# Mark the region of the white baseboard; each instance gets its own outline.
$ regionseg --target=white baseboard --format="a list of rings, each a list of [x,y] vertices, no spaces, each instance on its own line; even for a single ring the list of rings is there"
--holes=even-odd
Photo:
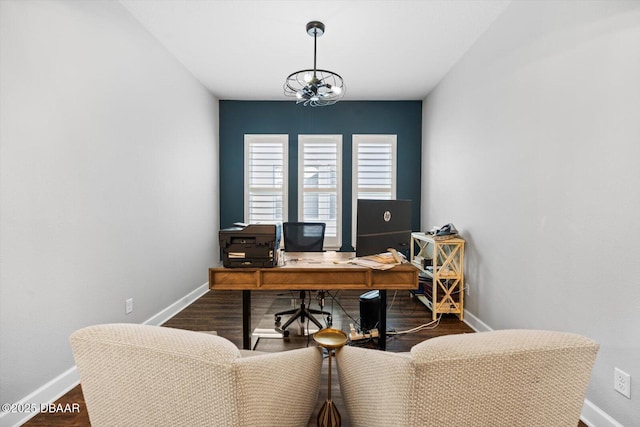
[[[14,404],[17,407],[23,407],[37,402],[38,409],[41,403],[46,405],[54,402],[79,384],[79,377],[76,366],[74,366],[42,386]],[[142,324],[159,326],[174,316],[203,295],[209,290],[208,283],[205,283],[147,320]],[[0,415],[0,427],[18,427],[39,413],[37,412],[8,412],[3,411]]]
[[[472,313],[465,309],[464,314],[464,322],[476,332],[483,332],[492,331],[493,329],[483,322],[477,317]]]
[[[618,422],[587,399],[585,399],[580,418],[587,426],[592,427],[623,427],[623,425]]]
[[[194,290],[155,315],[143,322],[142,324],[156,326],[161,325],[173,317],[181,311],[206,293],[209,289],[208,281]]]

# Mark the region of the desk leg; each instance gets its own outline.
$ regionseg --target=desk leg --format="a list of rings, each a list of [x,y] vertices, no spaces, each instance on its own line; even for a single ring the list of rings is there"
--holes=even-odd
[[[251,290],[242,290],[242,315],[243,327],[242,325],[243,333],[243,349],[251,350],[251,338],[250,334],[251,324]]]
[[[380,316],[379,335],[378,348],[383,351],[387,350],[386,349],[386,328],[387,306],[387,290],[379,290],[380,302]]]

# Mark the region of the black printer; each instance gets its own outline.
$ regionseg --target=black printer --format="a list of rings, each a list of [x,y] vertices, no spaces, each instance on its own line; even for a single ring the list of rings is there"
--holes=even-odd
[[[273,224],[249,224],[249,225],[219,230],[219,241],[223,262],[223,266],[228,268],[247,267],[261,268],[266,267],[275,267],[278,263],[278,253],[281,231],[281,226]]]

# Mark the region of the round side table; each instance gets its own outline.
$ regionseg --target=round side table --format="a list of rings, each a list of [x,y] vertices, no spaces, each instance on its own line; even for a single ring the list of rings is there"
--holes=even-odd
[[[341,417],[337,408],[333,403],[331,399],[332,355],[333,351],[344,346],[347,342],[347,336],[342,330],[330,328],[320,330],[312,336],[319,346],[326,348],[328,352],[328,390],[327,399],[318,413],[317,422],[317,427],[337,427],[341,426]]]

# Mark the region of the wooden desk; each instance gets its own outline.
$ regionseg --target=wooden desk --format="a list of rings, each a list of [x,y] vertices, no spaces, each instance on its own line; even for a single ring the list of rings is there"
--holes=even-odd
[[[301,253],[287,252],[285,256],[285,265],[271,268],[233,268],[215,267],[209,269],[209,290],[243,290],[243,348],[251,349],[250,331],[251,327],[250,295],[251,291],[270,290],[335,290],[344,289],[379,290],[381,302],[380,309],[379,348],[384,350],[386,346],[386,310],[387,306],[386,295],[387,290],[413,290],[418,288],[418,269],[410,264],[402,264],[388,270],[376,270],[351,264],[347,261],[355,255],[348,252],[305,252]]]

